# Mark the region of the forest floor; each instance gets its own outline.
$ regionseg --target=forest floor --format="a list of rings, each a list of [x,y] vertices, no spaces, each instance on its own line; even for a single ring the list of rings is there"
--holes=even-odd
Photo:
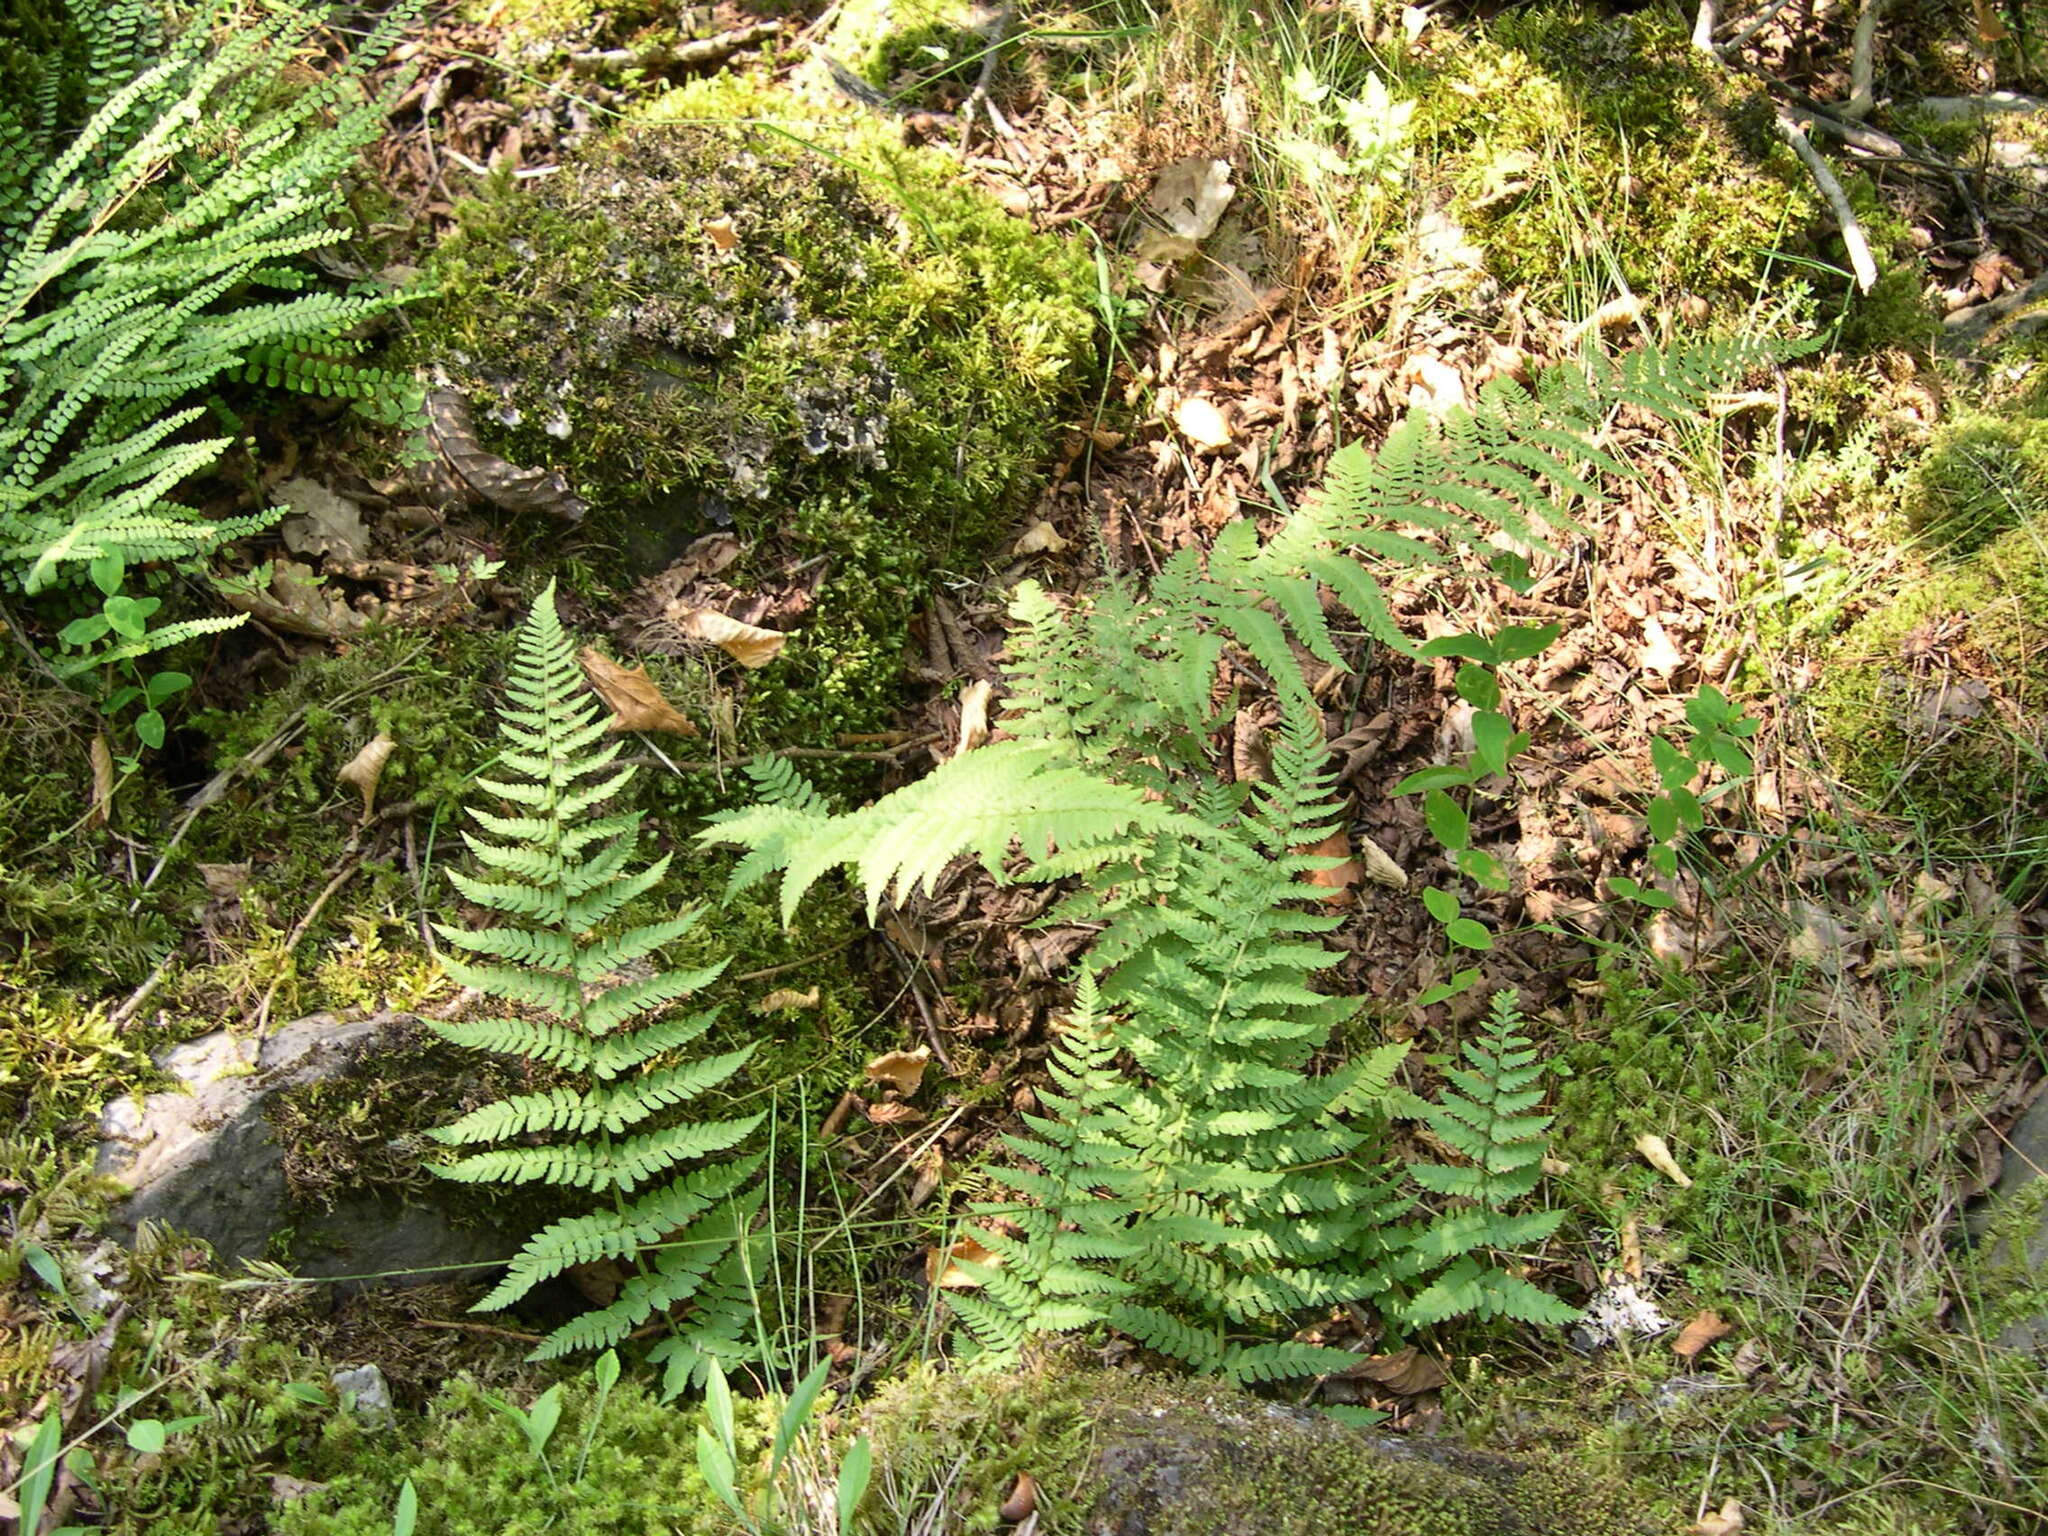
[[[1024,577],[1072,593],[1107,573],[1146,577],[1244,514],[1270,519],[1316,484],[1332,451],[1605,339],[1662,341],[1719,327],[1823,340],[1680,429],[1624,415],[1604,443],[1636,476],[1532,582],[1388,578],[1394,615],[1414,637],[1556,624],[1546,654],[1505,671],[1506,708],[1534,738],[1507,794],[1475,817],[1474,838],[1513,872],[1509,890],[1468,899],[1489,947],[1450,951],[1418,893],[1457,877],[1403,777],[1471,748],[1450,662],[1414,663],[1357,637],[1318,688],[1353,813],[1331,880],[1333,990],[1369,999],[1368,1027],[1440,1063],[1497,989],[1513,989],[1564,1080],[1552,1184],[1574,1219],[1526,1270],[1573,1301],[1640,1294],[1666,1326],[1601,1342],[1537,1329],[1453,1329],[1353,1386],[1396,1432],[1578,1454],[1632,1479],[1657,1530],[2035,1531],[2048,1496],[2048,1406],[2036,1362],[1988,1342],[2042,1305],[2038,1282],[1977,1260],[1963,1218],[2005,1172],[2010,1130],[2048,1080],[2048,831],[2038,607],[1995,634],[1945,592],[1965,558],[1943,520],[1990,479],[2048,567],[2048,378],[2022,322],[2048,264],[2041,149],[2001,161],[1994,126],[1934,127],[1904,104],[2045,81],[1983,5],[1895,6],[1874,86],[1883,108],[1848,146],[1814,135],[1845,175],[1882,269],[1871,294],[1802,171],[1693,162],[1717,86],[1794,108],[1852,95],[1855,6],[1791,4],[1724,56],[1685,59],[1682,28],[1656,10],[1571,17],[1364,5],[1266,15],[1218,4],[1064,15],[1009,5],[977,16],[990,48],[934,78],[914,64],[867,110],[936,149],[1017,218],[1089,248],[1100,272],[1101,366],[1047,430],[1048,472],[988,561],[945,582],[911,627],[895,718],[857,740],[765,742],[864,796],[916,778],[957,749],[978,683],[998,684],[1008,592]],[[105,1196],[81,1171],[107,1085],[153,1086],[149,1052],[218,1027],[257,1031],[312,1010],[459,1007],[429,956],[437,839],[489,736],[496,637],[551,574],[572,623],[628,657],[663,603],[717,584],[702,548],[639,581],[619,577],[608,530],[440,506],[422,533],[420,479],[373,439],[267,431],[248,480],[263,491],[308,474],[375,513],[362,546],[326,553],[327,592],[376,597],[393,628],[265,612],[208,659],[192,716],[122,790],[136,808],[83,862],[50,838],[86,817],[91,719],[19,686],[17,750],[46,741],[73,779],[0,842],[11,959],[0,971],[0,1086],[21,1098],[0,1190],[10,1243],[0,1324],[37,1342],[36,1390],[0,1387],[0,1425],[35,1423],[53,1351],[97,1337],[27,1254],[90,1253]],[[985,1157],[1029,1108],[1087,929],[1039,925],[1051,897],[960,871],[867,929],[745,921],[744,995],[804,1011],[805,961],[832,967],[821,1049],[780,1106],[822,1193],[790,1218],[812,1254],[798,1306],[852,1384],[887,1380],[944,1351],[943,1257]],[[88,1371],[159,1389],[188,1369],[223,1422],[203,1480],[139,1482],[196,1529],[252,1530],[309,1431],[277,1391],[328,1364],[376,1360],[410,1412],[461,1369],[512,1396],[541,1386],[519,1319],[468,1319],[469,1285],[316,1295],[259,1266],[226,1288],[201,1251],[159,1253],[127,1304],[177,1323],[180,1353],[104,1345]],[[590,13],[506,2],[429,16],[376,166],[405,261],[424,263],[483,172],[545,174],[565,141],[678,66],[671,7]],[[1753,773],[1729,788],[1656,907],[1617,894],[1646,873],[1653,747],[1709,684],[1757,719]],[[1451,81],[1417,110],[1415,147],[1388,176],[1330,165],[1337,105],[1381,79]],[[741,71],[803,71],[833,14],[720,3],[690,27]],[[646,738],[701,812],[744,759],[711,711],[696,738]],[[744,622],[802,633],[808,574],[798,561],[720,592]],[[1585,67],[1568,119],[1516,122],[1511,55]],[[402,762],[374,815],[336,777],[374,722]],[[1640,56],[1648,94],[1670,89],[1668,117],[1604,126],[1599,91]],[[1277,709],[1250,700],[1215,749],[1250,775]],[[443,613],[425,571],[488,560]],[[1485,984],[1426,1007],[1412,1001],[1469,962]],[[1374,1351],[1363,1319],[1331,1318],[1321,1341]],[[905,1051],[930,1061],[910,1079],[863,1069]],[[552,53],[521,50],[543,22],[576,35]],[[954,1529],[994,1528],[963,1491]],[[1102,1363],[1142,1370],[1140,1352],[1110,1343]]]

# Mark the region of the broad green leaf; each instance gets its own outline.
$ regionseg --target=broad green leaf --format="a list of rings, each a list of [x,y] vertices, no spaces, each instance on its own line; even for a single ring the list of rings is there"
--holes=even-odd
[[[1425,799],[1425,819],[1431,832],[1448,852],[1457,853],[1470,846],[1470,822],[1467,813],[1443,790],[1430,790]]]
[[[1422,897],[1426,910],[1438,923],[1448,923],[1458,917],[1460,908],[1456,897],[1440,888],[1430,887],[1423,890]]]
[[[1490,931],[1476,920],[1460,917],[1445,925],[1446,937],[1455,945],[1477,951],[1486,951],[1493,949],[1493,939]]]

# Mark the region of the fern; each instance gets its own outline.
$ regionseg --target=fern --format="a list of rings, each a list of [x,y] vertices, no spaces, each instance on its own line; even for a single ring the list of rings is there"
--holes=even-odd
[[[22,29],[0,28],[0,80],[22,83],[0,106],[0,580],[30,592],[77,579],[95,559],[193,564],[226,542],[271,524],[279,512],[213,521],[175,499],[178,487],[219,460],[229,438],[194,434],[210,391],[234,379],[345,400],[389,421],[409,413],[413,384],[358,361],[364,326],[400,300],[368,286],[338,293],[319,283],[304,258],[344,239],[345,187],[360,150],[380,135],[386,101],[365,87],[366,75],[395,45],[411,9],[401,5],[375,25],[348,63],[308,82],[299,76],[320,18],[283,5],[255,18],[229,0],[199,4],[174,37],[163,35],[156,0],[65,7],[1,0]]]
[[[1408,1176],[1427,1190],[1462,1202],[1462,1207],[1411,1233],[1406,1247],[1416,1266],[1448,1266],[1434,1282],[1399,1308],[1403,1320],[1416,1327],[1467,1314],[1544,1323],[1568,1322],[1578,1314],[1526,1281],[1480,1260],[1486,1251],[1509,1251],[1547,1239],[1562,1219],[1562,1211],[1513,1212],[1538,1187],[1551,1115],[1530,1113],[1543,1101],[1542,1067],[1530,1040],[1518,1032],[1521,1022],[1513,992],[1498,992],[1481,1035],[1463,1045],[1464,1067],[1447,1069],[1448,1088],[1421,1116],[1440,1142],[1465,1160],[1457,1164],[1411,1164]]]
[[[1499,1012],[1429,1121],[1465,1164],[1423,1167],[1408,1182],[1383,1152],[1404,1047],[1381,1047],[1327,1069],[1326,1050],[1360,1005],[1315,988],[1332,957],[1320,937],[1337,925],[1307,877],[1332,861],[1306,853],[1340,823],[1322,716],[1304,669],[1345,666],[1329,614],[1347,614],[1383,642],[1409,652],[1374,573],[1390,564],[1461,569],[1474,557],[1512,574],[1524,551],[1577,526],[1573,513],[1623,468],[1598,445],[1605,417],[1618,406],[1687,412],[1761,354],[1735,344],[1552,371],[1531,389],[1503,379],[1440,420],[1411,414],[1373,454],[1354,444],[1335,455],[1321,490],[1263,539],[1250,520],[1225,527],[1209,550],[1178,552],[1146,587],[1114,580],[1065,607],[1028,582],[1014,596],[1004,724],[1012,738],[963,755],[866,809],[836,815],[782,786],[775,802],[719,817],[705,837],[744,846],[746,880],[781,870],[786,913],[826,869],[852,869],[871,904],[910,892],[964,854],[999,878],[1083,878],[1046,921],[1091,923],[1100,932],[1049,1066],[1050,1084],[996,1178],[1022,1201],[981,1203],[979,1290],[949,1296],[965,1327],[989,1351],[1011,1353],[1033,1334],[1106,1324],[1192,1366],[1248,1382],[1326,1370],[1343,1357],[1287,1338],[1301,1312],[1361,1302],[1410,1327],[1463,1314],[1553,1322],[1564,1309],[1489,1257],[1548,1237],[1555,1213],[1516,1214],[1541,1174],[1538,1071],[1509,1014]],[[1219,774],[1214,736],[1237,706],[1223,680],[1254,673],[1282,710],[1267,781],[1247,786]],[[1416,1223],[1416,1186],[1461,1208]]]
[[[480,830],[464,836],[485,878],[452,871],[457,889],[474,904],[516,921],[475,928],[436,924],[447,944],[471,957],[443,962],[452,979],[538,1015],[432,1025],[455,1044],[516,1056],[565,1080],[480,1107],[432,1134],[445,1145],[483,1148],[433,1170],[455,1182],[548,1185],[607,1197],[606,1208],[551,1224],[528,1240],[479,1310],[508,1307],[545,1280],[599,1259],[630,1260],[638,1269],[611,1305],[557,1329],[535,1352],[535,1359],[614,1344],[649,1318],[689,1305],[665,1350],[674,1387],[743,1350],[732,1326],[731,1269],[751,1242],[747,1223],[762,1196],[746,1189],[760,1159],[743,1157],[678,1171],[742,1146],[761,1116],[675,1121],[672,1114],[726,1085],[751,1057],[752,1045],[690,1060],[676,1057],[715,1026],[714,1011],[668,1012],[718,977],[723,963],[690,971],[628,972],[696,928],[700,911],[620,929],[605,926],[620,909],[659,880],[668,860],[632,870],[640,819],[636,813],[602,814],[603,805],[633,774],[612,768],[618,752],[557,617],[550,585],[520,631],[501,723],[503,780],[489,784],[515,813],[469,811]]]

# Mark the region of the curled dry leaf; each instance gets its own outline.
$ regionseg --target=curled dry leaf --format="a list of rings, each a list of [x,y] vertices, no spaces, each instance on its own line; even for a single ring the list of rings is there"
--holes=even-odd
[[[105,825],[108,820],[109,807],[115,784],[115,770],[111,750],[104,734],[95,733],[89,751],[91,778],[91,796],[86,823],[91,826]]]
[[[369,539],[359,505],[313,480],[301,476],[281,483],[273,493],[277,503],[290,511],[278,527],[284,546],[295,554],[320,557],[333,556],[352,563],[364,560],[369,552]]]
[[[1684,665],[1685,657],[1672,640],[1661,622],[1655,615],[1650,615],[1643,622],[1643,644],[1638,656],[1639,665],[1645,670],[1660,676],[1668,676]]]
[[[671,705],[642,666],[627,668],[588,646],[579,655],[586,677],[615,716],[608,728],[613,731],[658,731],[687,736],[699,736],[698,728]]]
[[[339,784],[355,788],[360,793],[363,803],[362,818],[367,821],[374,810],[376,791],[383,772],[396,746],[396,740],[386,733],[380,732],[356,754],[336,775]]]
[[[1635,1148],[1646,1161],[1682,1188],[1692,1188],[1693,1181],[1679,1166],[1663,1138],[1651,1133],[1645,1133],[1636,1138]]]
[[[705,221],[704,231],[718,251],[723,253],[733,251],[739,244],[739,237],[733,221],[728,215]]]
[[[1738,1499],[1730,1498],[1725,1500],[1719,1511],[1707,1514],[1689,1529],[1694,1536],[1735,1536],[1744,1529],[1746,1509]]]
[[[426,398],[427,438],[462,484],[480,498],[511,512],[535,512],[573,523],[581,520],[588,507],[558,471],[517,466],[483,448],[476,436],[467,398],[458,390],[440,389],[429,391]]]
[[[961,1261],[986,1268],[1000,1267],[1003,1258],[972,1236],[966,1236],[947,1249],[934,1248],[928,1251],[926,1259],[926,1282],[942,1289],[978,1289],[983,1282],[959,1267]]]
[[[1448,1373],[1441,1359],[1413,1347],[1409,1347],[1388,1354],[1371,1356],[1345,1371],[1345,1376],[1371,1381],[1393,1394],[1403,1396],[1418,1394],[1439,1389],[1448,1382]]]
[[[953,755],[957,757],[985,743],[989,737],[990,729],[988,715],[993,686],[988,680],[976,680],[963,691],[961,698],[961,715],[960,732]]]
[[[751,669],[760,668],[775,660],[787,642],[787,634],[739,621],[713,609],[691,608],[677,616],[675,621],[685,634],[717,645],[742,666]]]
[[[864,1068],[865,1075],[872,1081],[892,1087],[907,1097],[918,1091],[931,1056],[929,1046],[920,1046],[917,1050],[890,1052],[869,1061]]]
[[[1233,440],[1232,428],[1223,410],[1205,396],[1195,395],[1184,398],[1174,410],[1175,426],[1193,446],[1203,450],[1216,451],[1229,447]]]
[[[1372,839],[1361,834],[1355,838],[1357,856],[1363,866],[1365,877],[1374,883],[1397,889],[1405,889],[1408,883],[1407,874],[1384,849]]]
[[[862,1103],[860,1107],[866,1118],[873,1124],[884,1127],[916,1124],[924,1119],[923,1114],[910,1105],[894,1101],[877,1103]]]
[[[1672,1345],[1673,1350],[1680,1358],[1690,1360],[1694,1358],[1710,1344],[1732,1331],[1734,1325],[1721,1317],[1717,1311],[1709,1309],[1695,1314],[1685,1325]]]
[[[1040,553],[1057,554],[1068,548],[1071,543],[1060,535],[1049,520],[1039,519],[1032,523],[1018,539],[1012,552],[1019,556]]]
[[[814,987],[805,991],[790,989],[777,989],[764,996],[756,1005],[756,1012],[765,1014],[818,1008],[821,998],[820,988]]]
[[[1037,1486],[1034,1478],[1027,1472],[1019,1472],[1010,1493],[998,1510],[999,1518],[1006,1523],[1015,1524],[1023,1522],[1035,1512],[1037,1507]]]

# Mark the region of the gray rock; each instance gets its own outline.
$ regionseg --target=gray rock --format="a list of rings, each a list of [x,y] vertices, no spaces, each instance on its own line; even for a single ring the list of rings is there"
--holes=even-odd
[[[1366,1435],[1315,1412],[1218,1392],[1206,1401],[1118,1407],[1098,1425],[1092,1484],[1097,1491],[1086,1529],[1089,1536],[1319,1536],[1337,1531],[1367,1536],[1543,1536],[1636,1536],[1645,1529],[1617,1492],[1562,1461],[1514,1459],[1432,1441]]]
[[[349,1021],[323,1013],[285,1025],[260,1040],[220,1032],[174,1047],[157,1064],[184,1083],[184,1089],[113,1100],[103,1110],[96,1170],[129,1185],[131,1192],[111,1213],[118,1232],[128,1237],[147,1220],[205,1240],[222,1260],[266,1257],[275,1238],[308,1223],[289,1198],[283,1149],[265,1112],[275,1094],[339,1076],[396,1027],[412,1022],[409,1015],[392,1013]],[[303,1256],[297,1270],[312,1277],[367,1276],[502,1262],[519,1244],[508,1235],[457,1228],[439,1211],[367,1193],[338,1203],[311,1222],[324,1251]]]
[[[373,1363],[334,1371],[329,1380],[337,1395],[344,1398],[360,1422],[370,1429],[386,1428],[395,1423],[395,1410],[389,1386],[379,1367]]]
[[[1993,1261],[2009,1261],[2033,1273],[2048,1271],[2048,1199],[2042,1198],[2042,1182],[2048,1178],[2048,1091],[2040,1091],[2008,1132],[2001,1175],[1987,1201],[1972,1215],[1971,1228],[1981,1238],[2001,1227],[2000,1215],[2013,1214],[2022,1229],[2009,1241],[2000,1242]],[[2048,1350],[2048,1314],[2015,1322],[2000,1333],[1997,1342],[2010,1348]]]

